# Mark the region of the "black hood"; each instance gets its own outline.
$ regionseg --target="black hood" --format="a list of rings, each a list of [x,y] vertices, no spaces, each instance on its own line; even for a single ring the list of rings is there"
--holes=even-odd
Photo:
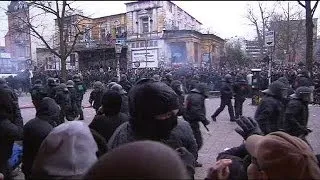
[[[121,109],[122,101],[121,95],[117,92],[112,90],[109,90],[103,94],[102,101],[103,112],[104,112],[106,116],[111,116],[115,115],[119,113]]]
[[[146,117],[151,117],[157,115],[162,114],[175,109],[178,109],[179,105],[178,101],[178,97],[174,90],[170,87],[164,83],[160,82],[156,82],[153,80],[149,80],[151,81],[140,84],[135,85],[130,91],[129,95],[129,99],[130,115],[135,118]]]
[[[37,107],[36,117],[40,118],[40,119],[49,121],[53,121],[57,119],[58,116],[59,118],[60,108],[59,106],[52,98],[46,97],[42,99],[42,100],[39,104],[38,109]]]
[[[4,119],[8,119],[12,118],[13,114],[14,110],[13,112],[14,106],[13,108],[13,103],[12,99],[8,93],[9,92],[4,89],[0,89],[0,120]]]
[[[131,117],[129,121],[132,126],[133,130],[138,136],[152,138],[156,139],[164,137],[170,134],[171,129],[176,126],[176,120],[174,116],[171,120],[160,121],[168,124],[160,124],[155,118],[156,115],[160,115],[179,108],[178,95],[174,92],[172,88],[161,82],[157,82],[152,79],[148,80],[142,80],[145,82],[138,83],[130,90],[129,95],[129,109]]]

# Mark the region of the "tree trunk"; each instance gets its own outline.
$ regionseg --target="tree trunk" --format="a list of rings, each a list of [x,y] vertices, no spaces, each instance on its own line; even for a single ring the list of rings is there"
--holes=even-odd
[[[65,83],[67,79],[66,78],[67,73],[66,72],[66,59],[67,59],[64,55],[61,59],[61,77]]]
[[[311,7],[311,1],[305,1],[306,17],[306,22],[305,27],[306,25],[306,65],[307,69],[311,74],[312,76],[313,56],[313,27],[314,25],[312,20]]]

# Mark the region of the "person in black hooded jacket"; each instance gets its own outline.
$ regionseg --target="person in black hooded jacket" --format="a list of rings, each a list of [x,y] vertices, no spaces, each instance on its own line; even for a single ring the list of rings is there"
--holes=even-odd
[[[184,109],[184,103],[185,97],[184,95],[185,91],[184,93],[182,82],[178,80],[173,80],[171,83],[171,87],[179,97],[179,106],[180,104],[179,109],[178,116],[179,116],[183,115],[185,110]]]
[[[9,96],[11,99],[12,104],[13,102],[13,109],[12,116],[9,117],[10,120],[13,121],[22,128],[23,126],[23,120],[21,114],[21,113],[18,102],[18,97],[16,93],[9,87],[4,79],[0,78],[0,90],[3,90],[3,92],[6,92],[7,96]]]
[[[128,121],[129,117],[125,114],[120,112],[122,101],[120,94],[117,92],[112,90],[108,90],[110,91],[105,92],[102,98],[102,110],[104,114],[102,115],[96,115],[93,120],[90,124],[89,127],[94,130],[98,132],[101,136],[105,138],[107,142],[111,136],[118,126],[119,126],[123,123]]]
[[[200,83],[198,84],[197,84],[195,89],[192,89],[189,95],[187,96],[186,101],[186,108],[183,118],[187,121],[188,121],[191,127],[197,143],[198,147],[198,151],[199,151],[203,144],[203,139],[201,134],[199,122],[202,122],[205,127],[207,125],[211,122],[206,119],[205,98],[207,97],[206,93],[207,89],[207,87],[205,83]],[[197,166],[201,167],[202,165],[201,164],[197,162]]]
[[[184,162],[191,178],[194,176],[195,157],[187,148],[193,147],[197,146],[193,136],[192,131],[184,131],[179,129],[185,129],[185,123],[178,123],[177,116],[179,105],[177,94],[168,86],[164,83],[145,78],[138,81],[132,88],[129,93],[129,109],[130,117],[129,122],[126,122],[119,126],[108,141],[108,149],[111,150],[123,144],[141,140],[152,140],[161,142],[169,146],[177,151]],[[187,145],[183,143],[191,143],[194,145]],[[190,141],[185,141],[185,139],[190,139]]]
[[[14,103],[12,98],[8,95],[8,91],[0,88],[0,173],[2,173],[3,174],[5,179],[11,179],[10,174],[10,168],[8,164],[8,161],[11,156],[13,147],[14,141],[22,140],[23,136],[23,129],[21,125],[20,124],[22,123],[19,119],[15,118],[11,118],[14,117],[14,113],[15,103]]]
[[[25,176],[26,180],[30,179],[31,171],[34,159],[42,142],[51,131],[54,127],[53,125],[59,118],[60,108],[56,102],[52,99],[48,97],[44,97],[40,102],[38,106],[35,118],[27,122],[24,127],[23,151],[22,162],[22,170]]]
[[[221,99],[220,106],[214,113],[211,117],[213,121],[216,121],[216,117],[224,110],[225,106],[228,106],[228,110],[231,122],[235,121],[234,109],[233,108],[232,102],[233,92],[234,94],[232,87],[232,76],[229,74],[228,73],[225,77],[220,90],[221,95]]]
[[[257,122],[258,122],[259,126],[264,134],[268,134],[279,130],[283,130],[283,126],[285,114],[285,108],[284,99],[287,98],[287,89],[285,84],[279,81],[273,81],[269,86],[267,90],[261,91],[265,94],[262,99],[261,102],[257,108],[254,117]]]

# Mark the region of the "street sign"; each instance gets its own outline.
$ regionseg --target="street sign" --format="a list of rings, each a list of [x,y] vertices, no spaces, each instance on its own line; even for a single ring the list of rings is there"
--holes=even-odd
[[[268,31],[267,33],[266,31],[265,38],[265,46],[269,47],[273,47],[274,45],[274,31]]]

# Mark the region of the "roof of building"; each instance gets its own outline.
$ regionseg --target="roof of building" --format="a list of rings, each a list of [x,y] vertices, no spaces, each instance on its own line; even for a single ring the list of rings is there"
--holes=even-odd
[[[180,7],[176,4],[171,1],[167,1],[169,2],[176,6],[183,11],[188,15],[195,20],[200,24],[202,25],[202,23],[194,17]],[[133,4],[143,2],[145,1],[133,1],[135,2],[130,2],[124,4]]]
[[[95,19],[95,20],[109,17],[117,16],[126,15],[126,13],[121,13],[117,14],[114,14],[100,17],[94,18],[91,19]]]
[[[169,34],[173,34],[177,33],[182,34],[194,34],[202,37],[202,38],[204,37],[209,38],[211,37],[219,41],[225,42],[225,40],[221,38],[220,37],[213,34],[202,34],[201,32],[193,30],[164,30],[164,33]]]

